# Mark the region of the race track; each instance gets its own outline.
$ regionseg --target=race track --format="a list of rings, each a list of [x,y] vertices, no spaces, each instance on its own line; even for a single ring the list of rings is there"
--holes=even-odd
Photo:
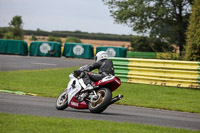
[[[112,105],[107,108],[102,114],[93,114],[88,111],[90,110],[76,110],[71,108],[67,108],[67,109],[63,111],[59,111],[55,109],[55,104],[56,98],[48,98],[31,96],[10,94],[4,93],[0,93],[0,112],[5,113],[21,114],[25,114],[43,116],[60,117],[81,119],[96,120],[117,121],[122,122],[139,123],[151,125],[154,125],[170,127],[187,129],[200,130],[200,114],[172,111],[163,110],[146,108],[127,106],[117,105]],[[81,66],[87,64],[91,64],[95,61],[88,59],[77,59],[67,58],[37,57],[22,56],[6,55],[0,55],[0,71],[26,70],[40,69],[53,68],[59,68],[68,67]]]
[[[71,67],[80,66],[88,64],[90,64],[94,63],[94,60],[90,59],[77,59],[69,58],[61,57],[63,58],[49,57],[43,57],[25,56],[24,56],[6,55],[0,55],[0,71],[5,71],[22,70],[28,70],[39,69],[54,68],[58,68]]]
[[[37,97],[33,96],[21,95],[10,94],[4,93],[0,93],[0,112],[4,113],[23,114],[43,116],[59,117],[68,118],[84,119],[91,120],[98,120],[115,121],[122,122],[139,123],[153,125],[164,126],[178,128],[191,129],[196,130],[200,130],[200,115],[196,114],[181,112],[161,110],[155,109],[135,107],[118,105],[112,105],[107,108],[102,114],[93,114],[88,111],[90,110],[78,110],[70,108],[65,109],[67,110],[62,111],[56,110],[55,105],[55,103],[56,99],[52,98]]]

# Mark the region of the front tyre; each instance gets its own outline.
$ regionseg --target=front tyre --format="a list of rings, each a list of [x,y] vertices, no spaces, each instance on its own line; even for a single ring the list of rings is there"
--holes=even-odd
[[[91,100],[88,104],[88,105],[90,112],[95,113],[100,113],[102,112],[110,105],[112,97],[112,93],[110,89],[106,88],[102,88],[98,90],[96,91],[98,92],[96,92],[98,96],[98,98],[96,99],[91,99]]]
[[[68,106],[68,95],[66,90],[64,90],[57,99],[56,102],[56,108],[59,110],[63,110],[67,108]]]

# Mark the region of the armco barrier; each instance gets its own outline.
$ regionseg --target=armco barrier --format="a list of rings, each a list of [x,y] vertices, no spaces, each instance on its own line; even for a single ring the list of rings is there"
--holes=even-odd
[[[143,59],[123,58],[110,58],[113,62],[116,76],[117,76],[123,81],[121,82],[135,83],[150,84],[154,85],[171,86],[183,87],[194,88],[200,88],[199,83],[200,83],[200,79],[199,74],[200,73],[199,62],[183,61],[160,60],[154,59]]]

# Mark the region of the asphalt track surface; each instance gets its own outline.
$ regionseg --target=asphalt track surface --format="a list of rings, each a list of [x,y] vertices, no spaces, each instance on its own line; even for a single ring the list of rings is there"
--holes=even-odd
[[[123,122],[136,123],[169,127],[188,129],[196,130],[200,130],[200,114],[189,113],[185,112],[170,111],[164,110],[136,107],[131,106],[113,105],[109,106],[103,113],[99,114],[93,114],[88,111],[90,110],[79,110],[68,108],[66,110],[60,111],[56,110],[55,105],[56,98],[48,98],[32,96],[22,95],[9,94],[5,93],[0,93],[0,112],[5,113],[20,114],[24,114],[42,116],[58,117],[67,118],[83,119],[92,120],[97,120],[114,121]],[[25,70],[53,68],[72,67],[87,64],[92,64],[94,60],[82,59],[59,58],[43,57],[14,56],[6,55],[0,55],[0,71]]]
[[[0,93],[0,112],[4,113],[21,114],[33,115],[42,116],[59,117],[66,118],[87,119],[88,120],[96,120],[115,121],[122,122],[139,123],[151,125],[165,126],[169,127],[189,129],[198,130],[200,130],[200,115],[196,114],[181,112],[161,110],[155,109],[135,107],[118,105],[112,105],[107,108],[103,113],[99,114],[93,114],[88,111],[90,110],[78,110],[70,108],[68,108],[62,111],[56,110],[55,105],[56,99],[54,98],[48,98],[32,96],[22,95],[9,94],[5,93]]]
[[[77,59],[69,58],[61,57],[63,58],[49,57],[43,57],[25,56],[7,55],[0,55],[0,71],[6,71],[23,70],[28,70],[39,69],[56,68],[72,67],[86,65],[86,64],[90,64],[94,63],[94,60],[90,59]]]

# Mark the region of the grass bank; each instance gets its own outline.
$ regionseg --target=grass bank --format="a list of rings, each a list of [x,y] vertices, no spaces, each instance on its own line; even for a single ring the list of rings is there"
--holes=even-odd
[[[122,94],[124,95],[124,98],[117,104],[131,105],[143,107],[157,108],[162,109],[181,111],[189,112],[200,113],[200,90],[193,90],[173,87],[153,86],[149,85],[135,84],[131,84],[123,83],[120,88],[113,93],[113,95]],[[21,91],[28,93],[33,93],[37,94],[41,96],[50,97],[57,97],[61,91],[65,89],[69,80],[68,76],[75,68],[62,68],[58,69],[54,69],[34,70],[12,71],[6,72],[0,72],[0,90],[4,90]]]
[[[138,124],[121,122],[95,121],[97,120],[79,120],[75,119],[59,118],[47,117],[33,116],[27,115],[5,114],[1,114],[0,112],[0,122],[1,132],[4,133],[47,133],[45,132],[52,133],[83,133],[88,133],[92,132],[99,133],[108,133],[112,132],[119,133],[134,133],[132,132],[141,133],[167,133],[171,132],[176,133],[194,133],[199,131],[186,130],[184,129],[179,129],[164,127],[153,126],[147,125]]]

